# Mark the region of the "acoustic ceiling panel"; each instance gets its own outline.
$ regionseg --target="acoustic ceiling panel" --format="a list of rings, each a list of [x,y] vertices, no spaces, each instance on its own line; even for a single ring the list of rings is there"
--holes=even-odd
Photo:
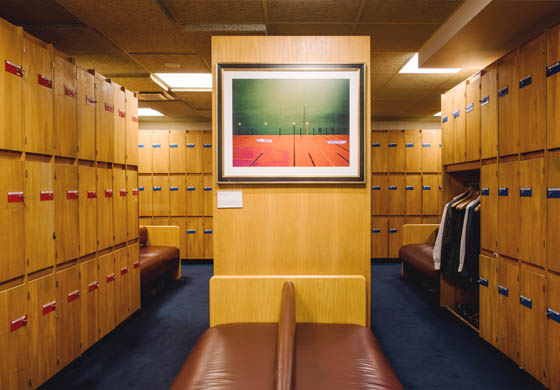
[[[359,23],[435,23],[439,24],[443,23],[464,0],[372,0],[368,0]]]
[[[408,52],[376,52],[371,58],[371,71],[374,73],[395,73],[399,71],[414,55],[414,53]]]
[[[385,118],[398,117],[403,109],[403,107],[393,102],[387,101],[382,101],[374,100],[372,103],[372,109],[371,107],[372,114],[373,119]]]
[[[146,68],[149,72],[154,73],[206,73],[210,72],[210,68],[204,62],[198,54],[152,54],[132,53],[131,55]],[[178,68],[164,66],[166,63],[175,64],[179,64]]]
[[[380,93],[375,96],[375,100],[380,100],[393,101],[393,102],[405,105],[409,105],[415,102],[419,99],[431,93],[434,89],[424,89],[418,88],[414,89],[406,88],[389,88],[385,87]]]
[[[262,4],[262,0],[196,0],[167,0],[170,9],[176,16],[182,24],[227,23],[234,24],[257,23],[264,23],[264,14]]]
[[[1,17],[16,25],[52,24],[80,24],[80,21],[54,0],[0,0]]]
[[[139,102],[139,107],[148,107],[158,111],[164,115],[172,119],[183,120],[201,116],[197,112],[197,111],[190,108],[187,104],[179,100],[174,101],[154,102]]]
[[[175,96],[180,99],[188,103],[189,105],[198,110],[211,110],[212,106],[212,92],[174,92]]]
[[[326,23],[354,23],[358,13],[362,0],[346,0],[342,1],[338,0],[267,0],[268,18],[269,23],[273,23],[282,22],[286,23],[297,22],[306,22],[311,23],[315,22]]]
[[[134,92],[159,92],[163,91],[161,87],[155,83],[148,77],[118,77],[113,79],[114,81],[124,86],[128,89]]]
[[[325,36],[332,35],[351,35],[353,24],[318,24],[296,23],[283,23],[281,24],[272,24],[268,25],[268,31],[269,35],[321,35]]]
[[[387,83],[386,88],[405,89],[436,89],[451,77],[449,74],[400,74],[398,73]]]
[[[355,32],[358,35],[371,35],[372,39],[372,52],[380,51],[403,52],[416,52],[431,34],[437,29],[438,25],[432,24],[359,24]]]
[[[375,97],[385,86],[394,75],[395,74],[389,73],[371,73],[371,80],[372,96]]]

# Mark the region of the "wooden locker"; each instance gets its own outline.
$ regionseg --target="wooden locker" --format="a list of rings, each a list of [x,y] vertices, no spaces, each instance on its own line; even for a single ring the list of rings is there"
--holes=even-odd
[[[127,239],[127,205],[128,197],[133,195],[128,193],[126,181],[126,170],[119,168],[113,168],[112,172],[113,178],[112,189],[113,187],[113,215],[114,245],[125,242]]]
[[[440,215],[439,200],[439,193],[438,188],[439,182],[439,178],[437,174],[423,174],[422,177],[422,210],[421,214],[426,215]]]
[[[138,169],[139,173],[152,173],[152,160],[153,162],[152,153],[152,138],[151,131],[138,131]]]
[[[67,58],[55,53],[54,58],[54,154],[58,156],[70,157],[75,158],[77,154],[78,135],[77,130],[77,74],[76,65]]]
[[[514,154],[518,153],[519,132],[518,121],[518,82],[519,82],[517,69],[518,61],[518,54],[516,49],[500,59],[498,63],[498,123],[499,155],[501,156]]]
[[[386,131],[372,131],[371,146],[372,147],[371,152],[372,172],[387,172],[388,150],[388,137]]]
[[[187,227],[187,259],[202,259],[204,256],[204,226],[203,228],[204,222],[202,217],[187,217],[186,221]]]
[[[399,217],[388,217],[388,242],[389,246],[388,251],[389,253],[388,258],[399,258],[398,253],[401,246],[402,241],[401,234],[402,227],[405,222],[405,218]]]
[[[29,353],[32,358],[29,360],[30,368],[30,379],[32,387],[36,388],[56,373],[57,369],[56,361],[57,357],[56,347],[57,337],[56,331],[57,323],[57,314],[56,310],[57,300],[56,279],[54,274],[51,274],[28,282],[27,286],[28,290],[28,311]]]
[[[79,159],[95,161],[95,117],[96,113],[95,86],[95,76],[85,69],[77,66],[77,128],[78,150],[77,154]]]
[[[2,261],[0,261],[0,282],[6,281],[21,276],[25,273],[25,252],[21,249],[25,247],[25,209],[24,198],[26,194],[24,192],[24,167],[23,162],[16,160],[11,160],[0,158],[0,194],[6,194],[0,198],[0,236],[0,245],[2,249]]]
[[[117,277],[115,284],[115,298],[116,320],[116,325],[118,325],[124,321],[129,315],[130,311],[130,271],[128,257],[128,253],[126,247],[119,249],[114,252]]]
[[[371,258],[388,258],[388,222],[386,217],[372,217],[371,232],[372,233],[371,240]]]
[[[512,264],[500,259],[498,263],[498,285],[497,324],[498,348],[511,359],[519,364],[520,361],[519,356],[519,305],[519,268],[518,264]]]
[[[169,132],[169,173],[180,173],[184,174],[186,171],[185,161],[186,155],[186,135],[185,131],[179,130],[174,130]]]
[[[25,252],[27,260],[27,266],[26,271],[29,273],[46,268],[54,264],[55,256],[55,216],[54,193],[54,184],[52,167],[51,163],[25,161],[26,170],[25,189]]]
[[[405,211],[405,174],[390,174],[388,177],[388,215],[404,215]]]
[[[80,334],[81,346],[81,354],[98,341],[99,333],[99,290],[100,280],[98,272],[98,260],[96,258],[79,264],[81,277],[80,276],[81,306],[81,313],[80,320],[81,330]]]
[[[371,195],[372,199],[372,215],[387,215],[388,205],[388,174],[373,174],[372,177]]]
[[[169,176],[158,176],[154,175],[152,179],[153,206],[153,216],[169,216],[170,197],[169,196]]]
[[[139,203],[139,216],[153,216],[153,203],[152,180],[152,176],[144,175],[139,175],[138,180],[139,185],[138,189]]]
[[[498,205],[499,209],[498,214],[498,248],[500,254],[508,257],[517,258],[519,253],[519,235],[520,229],[519,224],[520,220],[519,183],[519,165],[517,161],[512,161],[508,162],[500,162],[498,170]]]
[[[493,65],[482,71],[481,80],[480,93],[481,97],[480,102],[480,117],[481,139],[481,155],[482,159],[496,157],[498,150],[498,91],[497,66]]]
[[[452,104],[453,98],[452,89],[441,96],[441,142],[442,146],[441,151],[441,159],[442,165],[452,164],[454,159],[453,154],[453,129],[451,125],[452,113]]]
[[[81,331],[80,320],[81,312],[80,277],[79,266],[73,266],[60,271],[56,272],[57,296],[57,305],[56,309],[58,315],[56,327],[56,348],[58,369],[63,368],[80,354],[80,347]]]
[[[439,145],[441,141],[440,138],[441,130],[422,130],[422,171],[425,173],[435,172],[439,172],[441,168],[440,165],[440,153],[441,149]]]
[[[109,253],[98,258],[99,268],[98,272],[99,284],[98,301],[99,299],[99,337],[100,339],[106,335],[116,327],[116,306],[115,297],[116,291],[115,282],[117,277],[114,253]]]
[[[443,174],[439,174],[438,176],[439,180],[439,184],[438,188],[439,194],[439,210],[443,211],[444,204],[443,199]]]
[[[126,108],[125,131],[126,153],[126,164],[136,166],[138,165],[138,100],[134,92],[125,89],[125,102]]]
[[[405,130],[405,164],[406,172],[418,172],[418,173],[422,171],[422,135],[420,131],[416,130]]]
[[[23,31],[21,27],[14,26],[4,20],[0,20],[0,58],[5,64],[5,71],[0,72],[0,149],[16,150],[19,151],[23,150],[23,56]]]
[[[204,232],[204,259],[213,259],[213,221],[212,217],[205,217],[203,222]]]
[[[78,167],[70,165],[54,164],[55,188],[55,253],[56,263],[59,264],[79,257],[79,197],[78,174]]]
[[[127,240],[131,240],[138,237],[139,206],[138,176],[137,171],[133,170],[126,170],[127,194]]]
[[[180,255],[181,259],[187,259],[187,244],[186,221],[186,217],[172,217],[168,223],[173,226],[178,226],[180,229],[180,238],[181,236],[180,245]]]
[[[469,82],[466,88],[466,105],[465,109],[466,117],[466,161],[476,161],[480,160],[481,140],[480,92],[481,79],[480,74],[477,79]]]
[[[542,313],[546,313],[545,290],[545,276],[531,271],[526,267],[522,267],[520,274],[520,298],[519,302],[520,320],[520,358],[521,366],[528,372],[540,381],[544,383],[546,379],[545,375],[546,351],[546,317]]]
[[[186,130],[186,173],[203,173],[203,168],[202,135],[202,131],[192,131]]]
[[[552,384],[551,388],[557,390],[560,386],[560,302],[560,279],[556,276],[549,274],[546,287],[548,300],[546,325],[547,329],[547,370],[549,383]]]
[[[186,176],[187,193],[186,197],[187,201],[186,208],[187,216],[200,216],[204,215],[204,204],[203,175],[190,175],[190,174]]]
[[[558,255],[560,252],[560,226],[558,218],[560,214],[560,155],[549,153],[547,159],[547,166],[546,170],[547,174],[547,224],[548,224],[546,240],[547,240],[547,262],[548,269],[556,272],[560,272],[560,258]]]
[[[453,159],[455,163],[460,163],[465,161],[466,157],[466,116],[465,112],[466,106],[466,82],[462,82],[453,89],[453,108],[452,117],[453,147]]]
[[[153,217],[139,217],[139,226],[149,226],[153,225]]]
[[[405,142],[404,131],[388,131],[387,135],[388,143],[388,156],[387,167],[389,172],[404,172],[406,163],[405,162]]]
[[[169,131],[157,130],[152,132],[152,143],[153,173],[169,173]]]
[[[23,70],[23,96],[24,122],[25,151],[33,153],[52,154],[53,150],[53,105],[54,101],[53,86],[53,51],[52,46],[43,43],[29,36],[24,33]]]
[[[113,162],[114,156],[114,127],[115,117],[114,95],[113,86],[108,79],[97,73],[96,72],[95,77],[96,122],[96,153],[98,161],[109,162]]]
[[[556,108],[560,106],[560,79],[558,73],[560,70],[560,23],[547,32],[547,36],[546,57],[547,55],[546,80],[547,108],[547,148],[556,148],[560,147],[560,110]]]
[[[94,166],[78,166],[79,181],[79,208],[79,255],[82,256],[95,252],[97,248],[97,200],[96,171]]]
[[[211,217],[213,214],[213,185],[212,187],[213,179],[212,175],[205,174],[203,178],[203,205],[204,213],[203,211],[204,216]]]
[[[130,314],[134,313],[141,308],[141,300],[140,279],[139,256],[139,243],[134,243],[134,244],[127,246],[127,255],[129,263],[129,272],[130,310]]]
[[[185,175],[183,174],[181,175],[173,175],[169,176],[169,212],[171,216],[185,216],[186,208],[185,210],[186,202],[186,186]]]
[[[546,35],[543,33],[538,37],[526,43],[519,48],[518,84],[519,84],[517,112],[522,114],[518,116],[519,148],[520,153],[542,150],[546,147],[546,123],[545,119],[547,115],[546,96],[546,73],[542,70],[546,68],[546,59],[545,55],[546,45]]]
[[[407,174],[405,178],[405,215],[418,215],[422,214],[422,176],[419,174]]]
[[[498,225],[498,177],[497,164],[481,165],[481,213],[480,217],[481,237],[481,248],[497,253],[499,223]]]
[[[420,216],[416,217],[406,217],[405,220],[404,224],[421,224],[422,222],[422,217],[418,217]]]
[[[152,225],[155,226],[169,226],[170,224],[170,218],[168,217],[154,217],[152,220]]]
[[[98,196],[97,201],[97,225],[98,251],[109,247],[113,245],[113,240],[114,236],[113,229],[113,197],[115,197],[112,180],[112,170],[109,168],[105,168],[97,167],[97,192]]]
[[[127,115],[126,110],[125,91],[121,86],[115,83],[112,83],[114,108],[114,155],[113,162],[119,164],[125,164],[126,160],[126,117]]]
[[[438,216],[423,216],[422,219],[422,223],[425,224],[440,224],[440,217]]]
[[[29,343],[27,291],[26,285],[22,285],[0,292],[0,324],[0,351],[2,351],[3,357],[0,361],[0,388],[4,390],[19,390],[29,388],[29,360]],[[9,354],[9,358],[4,357]]]
[[[497,310],[498,288],[497,279],[498,263],[496,259],[482,255],[479,256],[479,305],[480,327],[480,336],[485,340],[497,348],[497,335],[496,331],[497,315]]]
[[[545,185],[545,165],[544,158],[519,161],[520,211],[520,237],[524,237],[519,242],[519,258],[524,261],[543,267],[546,265],[546,208]]]
[[[203,144],[202,145],[203,169],[203,173],[211,174],[213,169],[212,158],[212,130],[204,130],[202,136],[202,140]]]

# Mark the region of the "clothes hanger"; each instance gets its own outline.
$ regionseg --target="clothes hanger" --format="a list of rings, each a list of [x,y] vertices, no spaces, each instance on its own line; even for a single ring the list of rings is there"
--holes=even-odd
[[[465,197],[459,202],[454,205],[454,208],[459,210],[463,210],[465,206],[472,201],[476,192],[474,186],[472,186],[469,182],[469,187],[467,196]]]
[[[481,208],[481,204],[479,204],[479,205],[475,207],[474,212],[479,212]]]

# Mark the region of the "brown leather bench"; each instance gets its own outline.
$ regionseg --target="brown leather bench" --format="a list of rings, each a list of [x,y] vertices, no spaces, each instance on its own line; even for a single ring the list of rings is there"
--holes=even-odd
[[[141,282],[141,287],[144,288],[165,276],[170,275],[176,279],[179,279],[181,275],[180,249],[180,231],[178,226],[140,226],[139,230],[140,250],[139,258]]]
[[[399,251],[399,257],[402,262],[402,272],[404,277],[410,277],[413,273],[425,277],[431,284],[439,286],[440,271],[434,268],[433,255],[433,250],[436,236],[439,225],[433,224],[405,224],[402,229],[402,245]]]

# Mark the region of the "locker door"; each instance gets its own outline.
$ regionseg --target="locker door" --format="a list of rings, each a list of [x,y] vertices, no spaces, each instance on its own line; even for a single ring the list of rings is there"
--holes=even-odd
[[[560,272],[560,258],[557,253],[560,253],[560,230],[558,218],[560,214],[560,155],[549,153],[547,160],[547,212],[548,226],[546,240],[547,238],[547,256],[548,268],[553,271]]]
[[[151,131],[138,131],[138,167],[139,173],[152,173],[152,140]]]
[[[138,189],[139,199],[139,216],[153,216],[153,204],[152,181],[152,176],[139,175],[138,179],[139,185]]]
[[[203,145],[202,143],[203,165],[203,173],[212,173],[213,166],[212,161],[212,133],[209,129],[203,132],[202,139]]]
[[[14,26],[2,20],[0,23],[0,60],[4,63],[5,71],[0,72],[0,149],[16,150],[21,151],[23,147],[23,74],[22,70],[23,60],[22,56],[23,48],[22,28]]]
[[[439,179],[437,174],[424,174],[422,177],[422,215],[440,215],[439,202],[439,190],[438,192]]]
[[[187,224],[187,259],[202,259],[204,256],[204,248],[203,217],[188,217],[186,222]]]
[[[82,256],[95,252],[97,248],[97,198],[98,194],[96,184],[96,174],[95,167],[85,166],[78,166],[79,180],[79,203],[79,254]],[[101,192],[99,195],[103,195]]]
[[[77,127],[78,149],[78,158],[92,161],[95,160],[95,115],[96,111],[95,90],[95,77],[85,69],[77,66],[77,89],[78,93],[77,102]]]
[[[16,160],[10,160],[1,158],[0,163],[0,222],[0,244],[3,254],[3,258],[0,262],[0,281],[6,281],[21,276],[25,273],[25,254],[22,249],[25,245],[25,234],[24,213],[25,207],[23,202],[24,196],[24,175],[23,162]]]
[[[181,175],[171,175],[169,178],[169,186],[170,208],[170,216],[185,216],[186,196],[186,187],[185,174]]]
[[[499,210],[498,215],[499,219],[498,240],[498,245],[499,253],[506,256],[517,258],[519,253],[518,247],[520,230],[519,225],[520,218],[519,203],[519,166],[517,160],[512,162],[500,163],[499,168],[498,181],[499,185],[498,192],[498,202]]]
[[[401,233],[402,227],[405,223],[405,219],[401,217],[389,217],[388,220],[388,226],[389,254],[388,258],[398,258],[398,253],[402,242]]]
[[[406,172],[422,172],[422,166],[421,162],[422,160],[421,135],[420,131],[416,130],[405,130],[405,164]]]
[[[169,194],[169,176],[153,176],[152,180],[153,184],[152,186],[153,198],[153,206],[154,216],[169,216],[169,203],[170,199]]]
[[[452,97],[453,99],[452,91],[448,91],[447,93],[442,95],[441,100],[441,143],[442,143],[441,156],[442,165],[447,165],[453,163],[453,130],[451,125],[452,113]]]
[[[80,324],[81,308],[80,285],[80,279],[79,266],[74,266],[63,270],[56,272],[57,292],[57,310],[58,316],[56,328],[56,335],[57,344],[56,348],[58,368],[63,368],[80,354],[80,348],[81,328]]]
[[[105,79],[102,75],[95,73],[96,115],[96,146],[97,160],[105,162],[113,162],[114,156],[114,127],[115,117],[114,94],[113,87],[109,80]]]
[[[25,285],[21,285],[1,292],[0,293],[0,331],[0,350],[3,351],[3,357],[9,354],[9,358],[4,358],[0,359],[0,386],[2,389],[13,390],[25,389],[29,387],[29,338],[28,321],[29,317],[27,303],[27,290]]]
[[[498,263],[498,301],[497,324],[498,348],[511,359],[517,363],[519,363],[519,292],[519,268],[517,264],[512,264],[500,259]]]
[[[388,258],[388,222],[386,217],[372,217],[371,232],[372,233],[371,240],[372,245],[371,252],[371,258]]]
[[[116,325],[120,324],[128,317],[130,309],[130,284],[129,280],[130,272],[128,258],[128,253],[126,247],[119,249],[114,252],[116,269],[118,276],[115,282],[115,296],[116,318]]]
[[[466,115],[466,161],[475,161],[480,159],[481,139],[480,128],[481,130],[480,103],[480,90],[481,80],[479,77],[478,79],[469,83],[466,88],[466,105],[465,109]]]
[[[545,48],[546,50],[546,37],[544,33],[538,37],[530,41],[519,48],[519,62],[518,75],[519,81],[518,104],[517,111],[523,114],[518,116],[519,136],[519,150],[521,153],[545,149],[546,144],[546,124],[545,120],[546,116],[546,75],[543,71],[546,67]]]
[[[181,239],[180,244],[180,253],[181,259],[186,259],[187,257],[187,243],[186,222],[186,218],[184,217],[176,217],[174,218],[170,218],[169,224],[173,226],[179,226],[180,230],[180,235]]]
[[[388,143],[388,156],[387,167],[389,172],[405,172],[405,150],[404,131],[398,131],[388,131],[387,135]]]
[[[498,65],[498,113],[499,119],[498,124],[499,156],[514,154],[518,152],[518,143],[519,139],[518,126],[518,83],[519,81],[517,69],[518,59],[517,49],[500,59]]]
[[[404,174],[390,174],[388,178],[388,215],[404,215],[405,211],[405,178]]]
[[[204,216],[212,216],[213,212],[213,186],[212,188],[213,176],[211,175],[204,175],[203,180],[204,187],[203,188],[204,193],[203,194],[203,200]]]
[[[407,174],[405,178],[405,215],[418,215],[422,214],[422,176],[419,174]]]
[[[114,114],[114,157],[113,162],[119,164],[125,164],[126,158],[126,118],[127,114],[126,111],[125,92],[119,84],[112,83],[113,90]]]
[[[545,176],[545,165],[543,157],[538,159],[520,161],[519,165],[520,177],[520,213],[521,217],[520,222],[520,237],[524,237],[519,241],[519,256],[521,260],[544,267],[546,264],[546,250],[545,246],[546,234],[546,219]]]
[[[481,82],[480,116],[481,136],[481,157],[484,159],[497,156],[498,144],[498,97],[497,92],[498,88],[497,79],[497,66],[493,65],[482,71]]]
[[[371,148],[372,146],[371,154],[372,172],[387,172],[388,150],[388,137],[386,131],[372,131]]]
[[[170,224],[170,218],[168,217],[154,217],[152,221],[152,225],[155,226],[169,226]]]
[[[440,141],[440,130],[422,130],[422,171],[426,173],[427,172],[440,172],[440,152],[441,148],[439,147]]]
[[[112,184],[112,170],[109,168],[101,168],[97,167],[97,192],[98,196],[97,209],[97,223],[98,251],[112,246],[114,234],[113,231],[113,197],[115,196]]]
[[[480,336],[492,345],[497,346],[496,329],[497,315],[497,306],[498,292],[497,278],[498,262],[494,259],[480,254],[479,261],[479,298]]]
[[[54,55],[54,94],[55,98],[54,105],[54,151],[57,156],[73,157],[77,157],[77,145],[78,141],[77,134],[77,76],[76,65],[59,55]]]
[[[466,157],[466,115],[465,111],[466,105],[466,82],[462,82],[453,89],[453,110],[452,114],[453,142],[453,158],[455,163],[464,162]]]
[[[498,179],[497,164],[490,164],[481,166],[481,211],[481,220],[480,224],[481,228],[481,248],[486,249],[492,252],[497,252],[498,238],[498,184],[497,186]]]
[[[54,233],[55,225],[54,184],[52,168],[51,164],[47,163],[26,161],[25,200],[25,251],[27,259],[27,274],[54,265],[55,253]]]
[[[520,298],[519,302],[520,320],[520,356],[521,366],[528,372],[540,381],[544,383],[546,379],[544,374],[546,358],[546,317],[542,314],[546,312],[545,293],[545,276],[532,272],[526,268],[522,268],[520,278]]]
[[[98,258],[99,268],[98,274],[99,282],[99,290],[98,294],[99,308],[99,338],[103,337],[115,328],[116,320],[116,315],[115,296],[116,292],[115,287],[115,281],[117,277],[115,264],[114,253],[109,253]]]
[[[54,164],[55,178],[55,250],[55,256],[57,264],[59,264],[79,257],[79,198],[78,175],[78,167],[69,165]]]
[[[129,273],[130,295],[130,315],[140,309],[141,305],[140,294],[140,279],[139,256],[139,243],[135,243],[127,247],[127,252],[129,263]]]
[[[422,222],[422,218],[420,217],[406,217],[404,223],[407,224],[421,224]]]
[[[169,173],[180,173],[184,174],[186,171],[185,163],[186,153],[186,135],[185,131],[169,131]]]
[[[118,244],[127,241],[127,201],[129,196],[132,197],[132,194],[127,192],[126,177],[126,170],[118,168],[113,168],[112,175],[113,173],[113,181],[112,185],[113,191],[113,212],[114,234],[114,244]]]
[[[203,173],[202,143],[202,131],[192,131],[186,130],[186,173]]]
[[[136,239],[138,236],[139,206],[138,201],[139,194],[138,189],[138,175],[137,171],[128,170],[126,171],[127,191],[127,240]]]
[[[429,217],[423,216],[422,219],[422,223],[425,224],[440,224],[440,217],[436,216],[434,217]]]
[[[213,221],[212,217],[205,217],[203,222],[204,226],[204,259],[213,259]]]
[[[138,165],[138,100],[134,93],[128,90],[125,90],[126,117],[125,124],[126,155],[126,164],[136,166]]]
[[[54,98],[52,86],[52,71],[53,57],[52,46],[42,45],[37,41],[28,38],[24,36],[23,72],[24,125],[25,147],[26,152],[45,154],[52,154],[53,150],[53,106]]]
[[[372,185],[371,189],[372,203],[372,215],[387,215],[388,205],[388,174],[372,174]]]
[[[81,326],[81,353],[85,351],[91,346],[98,341],[99,329],[99,318],[98,314],[99,306],[99,291],[100,279],[98,275],[98,259],[93,259],[80,264],[80,272],[81,276],[80,281],[81,301],[81,314],[80,318]]]
[[[187,175],[186,179],[187,187],[187,203],[186,208],[187,216],[201,216],[204,214],[203,201],[204,194],[203,187],[203,175]]]
[[[547,148],[556,148],[560,147],[560,110],[557,109],[560,103],[560,87],[558,71],[560,71],[560,23],[547,32],[546,63],[547,66],[546,71],[547,115]]]
[[[557,389],[560,382],[560,298],[560,279],[549,274],[547,281],[547,295],[548,301],[546,327],[547,326],[547,371],[549,378],[549,382],[556,387],[551,386],[551,387]]]
[[[57,357],[56,348],[56,333],[57,319],[56,306],[57,302],[56,279],[54,274],[51,274],[28,282],[28,292],[29,340],[30,366],[30,377],[31,383],[34,388],[39,386],[56,373],[57,369],[56,361]]]
[[[153,166],[153,173],[169,173],[169,138],[168,140],[169,132],[167,131],[157,130],[152,132],[152,144]]]

